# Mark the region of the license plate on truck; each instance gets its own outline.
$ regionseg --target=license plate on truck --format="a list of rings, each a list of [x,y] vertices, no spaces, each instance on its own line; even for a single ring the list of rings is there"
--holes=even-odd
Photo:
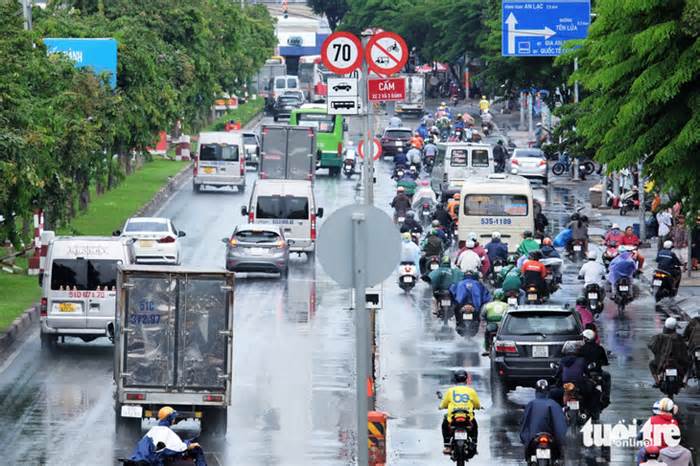
[[[121,405],[121,417],[132,418],[142,418],[143,408],[137,405]]]

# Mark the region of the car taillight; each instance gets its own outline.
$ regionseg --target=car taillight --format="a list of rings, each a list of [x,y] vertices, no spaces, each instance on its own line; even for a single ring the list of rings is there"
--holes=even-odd
[[[253,211],[249,211],[248,215],[248,219],[249,223],[254,223],[254,213]]]
[[[199,160],[197,156],[196,156],[194,160],[193,171],[193,175],[196,176],[198,175],[198,164]]]
[[[240,175],[243,176],[245,175],[245,161],[243,160],[244,161],[240,161]]]
[[[232,238],[229,241],[229,245],[232,247],[237,247],[238,245],[238,241],[236,239]]]
[[[545,160],[541,160],[539,163],[540,166],[544,166],[547,165],[547,161]]]
[[[223,395],[204,395],[203,397],[203,401],[208,402],[220,402],[224,400],[224,399]]]
[[[158,243],[173,243],[177,240],[173,237],[171,236],[167,236],[158,240]]]
[[[311,240],[314,241],[316,240],[316,216],[315,214],[311,214],[310,219],[310,232]]]
[[[145,394],[141,393],[127,393],[126,398],[128,400],[145,400]]]
[[[494,343],[496,352],[507,353],[518,353],[517,348],[514,342],[510,341],[497,341]]]
[[[47,315],[47,299],[46,297],[42,297],[41,299],[40,306],[40,316],[42,317],[46,317]]]
[[[519,163],[518,159],[514,158],[511,158],[510,163],[513,165],[519,165]]]
[[[285,247],[286,245],[285,241],[281,240],[279,240],[275,242],[276,246],[276,247],[281,249]]]

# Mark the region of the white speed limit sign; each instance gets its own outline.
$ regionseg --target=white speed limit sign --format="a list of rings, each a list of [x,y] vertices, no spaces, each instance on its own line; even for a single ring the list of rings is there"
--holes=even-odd
[[[322,43],[321,54],[323,64],[332,72],[339,75],[347,74],[358,68],[362,62],[362,49],[360,40],[353,34],[346,32],[337,32],[332,34]]]

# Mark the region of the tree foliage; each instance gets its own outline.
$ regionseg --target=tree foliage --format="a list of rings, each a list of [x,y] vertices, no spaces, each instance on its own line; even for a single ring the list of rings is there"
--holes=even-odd
[[[348,11],[349,7],[348,0],[307,0],[307,4],[311,7],[313,12],[319,15],[325,15],[328,21],[331,30],[335,30],[338,25]]]
[[[240,94],[246,82],[273,52],[275,42],[273,20],[263,6],[240,7],[237,3],[224,0],[83,0],[51,2],[47,10],[35,9],[34,31],[23,31],[20,3],[13,0],[0,0],[0,214],[6,219],[0,226],[0,236],[19,242],[15,218],[24,216],[35,207],[43,207],[54,226],[70,219],[78,208],[86,208],[92,186],[99,191],[116,183],[125,169],[128,174],[132,157],[154,144],[159,130],[167,129],[179,119],[187,129],[195,130],[206,122],[214,99],[224,92]],[[118,43],[117,87],[112,91],[104,77],[97,77],[88,70],[78,70],[62,55],[48,55],[42,37],[114,37]]]
[[[645,160],[644,170],[661,186],[686,196],[686,208],[697,210],[700,205],[700,187],[697,174],[700,169],[700,160],[697,156],[700,146],[700,33],[698,18],[700,11],[697,2],[678,0],[653,0],[635,1],[599,0],[596,20],[591,27],[589,37],[575,53],[579,58],[580,70],[572,79],[579,79],[587,93],[576,121],[578,130],[586,141],[586,146],[596,151],[597,160],[608,164],[609,169],[619,169]]]

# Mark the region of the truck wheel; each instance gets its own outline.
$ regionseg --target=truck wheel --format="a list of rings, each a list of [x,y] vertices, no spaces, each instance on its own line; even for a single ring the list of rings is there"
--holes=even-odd
[[[207,407],[202,409],[201,431],[202,435],[217,436],[225,436],[227,431],[227,408],[213,407]]]
[[[41,332],[40,335],[41,349],[45,351],[49,350],[54,349],[57,344],[57,336],[50,334]]]

